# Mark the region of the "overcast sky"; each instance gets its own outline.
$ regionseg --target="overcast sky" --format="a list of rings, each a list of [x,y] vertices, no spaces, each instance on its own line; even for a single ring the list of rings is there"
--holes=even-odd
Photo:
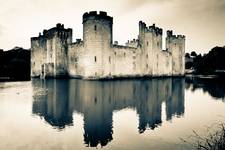
[[[221,46],[225,46],[225,0],[0,0],[0,47],[6,50],[18,46],[26,48],[30,48],[30,37],[35,36],[44,29],[49,29],[59,22],[64,23],[65,27],[73,28],[73,39],[82,38],[82,16],[85,11],[100,10],[107,11],[110,16],[114,17],[114,22],[113,39],[119,41],[119,44],[124,44],[129,39],[137,38],[138,32],[138,21],[143,20],[147,25],[151,25],[154,23],[158,26],[163,28],[164,32],[169,29],[173,29],[175,34],[182,34],[186,35],[186,51],[189,52],[193,50],[197,51],[199,53],[203,53],[207,52],[216,45]]]

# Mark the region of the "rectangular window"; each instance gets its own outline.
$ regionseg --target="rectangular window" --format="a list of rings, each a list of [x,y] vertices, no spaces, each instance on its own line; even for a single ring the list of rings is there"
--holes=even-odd
[[[111,63],[111,57],[109,55],[109,63]]]

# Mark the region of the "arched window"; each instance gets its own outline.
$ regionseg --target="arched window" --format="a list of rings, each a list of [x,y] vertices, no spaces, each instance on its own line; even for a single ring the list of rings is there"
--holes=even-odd
[[[97,31],[97,25],[95,25],[94,28],[95,31]]]
[[[96,63],[97,61],[97,57],[95,55],[94,60]]]

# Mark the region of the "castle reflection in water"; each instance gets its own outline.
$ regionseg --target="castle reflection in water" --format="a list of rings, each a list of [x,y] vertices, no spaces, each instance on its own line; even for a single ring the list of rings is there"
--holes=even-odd
[[[138,129],[139,133],[143,133],[148,128],[153,129],[162,123],[162,118],[161,114],[162,110],[162,103],[165,102],[166,108],[166,119],[169,120],[174,116],[181,116],[184,112],[184,91],[185,83],[183,78],[167,78],[165,79],[137,80],[98,81],[86,81],[73,79],[67,80],[59,80],[55,79],[43,80],[33,80],[32,83],[34,93],[33,97],[34,97],[32,112],[42,117],[51,125],[56,128],[62,129],[66,126],[73,125],[73,112],[76,111],[83,114],[84,120],[84,141],[87,146],[95,147],[99,144],[104,146],[113,139],[113,111],[127,108],[131,108],[135,109],[139,117],[139,122]]]

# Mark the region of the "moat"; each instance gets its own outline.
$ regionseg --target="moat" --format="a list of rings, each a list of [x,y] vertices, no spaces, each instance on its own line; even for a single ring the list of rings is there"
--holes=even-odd
[[[47,79],[45,80],[35,79],[25,82],[4,82],[0,83],[0,116],[1,120],[0,127],[0,149],[55,149],[60,150],[75,149],[79,150],[100,148],[113,150],[124,149],[134,150],[139,149],[143,150],[152,149],[162,150],[171,149],[192,149],[191,145],[181,141],[180,138],[187,138],[194,130],[200,134],[205,135],[206,127],[218,122],[225,122],[225,102],[224,104],[225,91],[224,80],[219,79],[189,78],[156,78],[154,79],[138,79],[126,80],[104,81],[90,81],[74,79]]]

